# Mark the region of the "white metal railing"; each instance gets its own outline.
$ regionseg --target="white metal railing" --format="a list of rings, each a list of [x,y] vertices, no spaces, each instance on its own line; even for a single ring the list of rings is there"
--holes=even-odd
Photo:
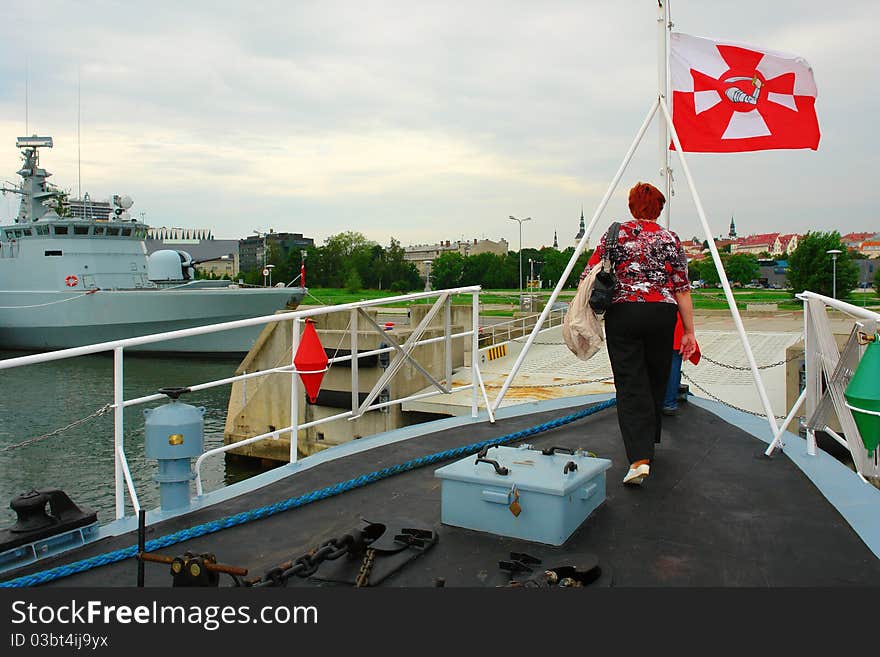
[[[532,330],[536,324],[539,316],[535,314],[523,316],[481,327],[480,348],[490,346],[499,342],[515,340],[519,338],[525,338],[528,332]],[[543,330],[562,325],[566,310],[551,310],[542,326]]]
[[[858,339],[858,333],[874,335],[880,325],[880,314],[842,301],[811,292],[804,292],[796,296],[804,302],[804,339],[805,386],[765,453],[770,456],[775,449],[783,444],[782,435],[801,407],[806,403],[806,422],[807,454],[816,455],[816,431],[822,431],[847,448],[851,455],[859,477],[880,477],[880,464],[877,452],[868,453],[863,444],[850,407],[844,397],[845,389],[864,351],[864,345]],[[854,326],[847,342],[841,352],[832,332],[826,308],[838,310],[851,318]],[[832,413],[836,415],[845,437],[841,436],[827,424]]]
[[[294,311],[95,344],[49,352],[0,360],[0,370],[112,351],[114,355],[114,489],[116,518],[124,518],[126,491],[136,514],[140,505],[124,450],[124,408],[164,399],[161,393],[125,400],[124,395],[124,351],[128,348],[172,340],[273,323],[290,322],[292,334],[291,364],[258,372],[253,372],[190,386],[190,392],[279,373],[291,373],[291,425],[271,432],[206,451],[198,457],[195,467],[198,495],[203,494],[199,467],[207,457],[262,440],[276,438],[290,433],[290,459],[293,463],[297,457],[297,432],[301,429],[336,420],[356,418],[366,412],[411,400],[472,389],[472,416],[476,417],[478,410],[478,391],[482,390],[486,407],[490,409],[490,418],[494,419],[479,370],[479,359],[472,357],[471,380],[468,385],[452,387],[452,340],[470,337],[472,354],[479,350],[479,303],[480,285],[389,297],[366,301]],[[299,342],[301,326],[306,318],[347,311],[351,313],[351,346],[350,355],[330,358],[328,364],[352,361],[352,410],[303,424],[298,423],[299,377],[293,362]],[[402,398],[372,403],[390,377],[380,380],[368,397],[368,404],[358,405],[358,362],[360,358],[393,352],[398,355],[389,362],[398,370],[405,361],[421,370],[439,389]],[[399,345],[364,313],[364,309],[437,297],[437,301],[404,345]],[[442,342],[445,346],[444,376],[446,384],[440,384],[411,357],[414,347]],[[471,294],[473,315],[471,329],[454,334],[451,329],[451,299],[456,294]],[[372,328],[383,334],[392,346],[359,353],[357,349],[358,320],[364,316],[373,324]],[[432,338],[420,338],[442,306],[444,311],[442,317],[443,335]]]

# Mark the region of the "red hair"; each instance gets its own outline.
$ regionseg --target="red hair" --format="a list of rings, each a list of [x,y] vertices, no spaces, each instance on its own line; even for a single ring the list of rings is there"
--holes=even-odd
[[[657,188],[650,184],[640,182],[631,188],[629,195],[629,208],[634,218],[638,219],[655,221],[659,216],[665,204],[666,200],[664,196]]]

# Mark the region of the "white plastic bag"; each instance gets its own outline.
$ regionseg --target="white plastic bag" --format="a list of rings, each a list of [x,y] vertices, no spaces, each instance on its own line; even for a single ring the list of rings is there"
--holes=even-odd
[[[586,277],[582,280],[563,320],[563,339],[570,351],[581,360],[587,361],[598,351],[604,342],[604,335],[602,326],[596,314],[589,305],[589,299],[597,273],[603,268],[601,262],[592,268]]]

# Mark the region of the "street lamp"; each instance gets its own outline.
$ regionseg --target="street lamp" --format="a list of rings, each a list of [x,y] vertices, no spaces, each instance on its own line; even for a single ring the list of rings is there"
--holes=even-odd
[[[832,256],[833,264],[833,298],[836,299],[836,263],[838,255],[842,253],[842,250],[837,249],[826,250],[826,254],[830,254]]]
[[[268,277],[269,287],[273,286],[272,285],[272,270],[276,266],[272,264],[268,264],[267,263],[266,268],[268,271]],[[264,287],[265,285],[265,279],[264,281]]]
[[[511,215],[509,218],[519,223],[519,255],[518,253],[519,261],[519,294],[520,304],[522,304],[522,282],[523,278],[522,273],[522,223],[532,219],[529,217],[523,219],[519,219]]]

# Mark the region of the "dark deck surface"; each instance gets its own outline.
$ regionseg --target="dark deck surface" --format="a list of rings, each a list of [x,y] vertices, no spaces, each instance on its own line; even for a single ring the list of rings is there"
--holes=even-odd
[[[880,586],[880,562],[814,486],[787,457],[758,458],[767,445],[707,411],[685,404],[677,418],[664,418],[663,436],[650,477],[641,488],[624,487],[621,482],[627,466],[613,408],[523,441],[540,448],[554,445],[585,448],[614,462],[607,474],[606,501],[560,548],[440,525],[440,481],[432,474],[442,463],[424,467],[306,506],[166,548],[160,552],[174,556],[186,551],[215,553],[219,562],[249,568],[249,578],[297,557],[326,540],[363,527],[363,518],[380,523],[399,517],[439,531],[439,542],[430,550],[383,581],[382,586],[432,586],[438,577],[448,586],[497,586],[510,579],[497,565],[513,552],[525,552],[542,560],[542,566],[576,565],[595,554],[606,575],[599,583],[620,586]],[[286,499],[420,456],[504,435],[571,413],[574,409],[512,418],[428,435],[329,462],[231,501],[149,527],[147,539]],[[54,586],[135,586],[136,571],[134,558],[55,581]],[[82,550],[3,576],[7,579],[132,545],[137,541],[133,534],[99,541]],[[167,566],[146,564],[146,586],[171,586]],[[312,581],[292,577],[287,586],[314,585]],[[232,584],[224,575],[220,585]]]

